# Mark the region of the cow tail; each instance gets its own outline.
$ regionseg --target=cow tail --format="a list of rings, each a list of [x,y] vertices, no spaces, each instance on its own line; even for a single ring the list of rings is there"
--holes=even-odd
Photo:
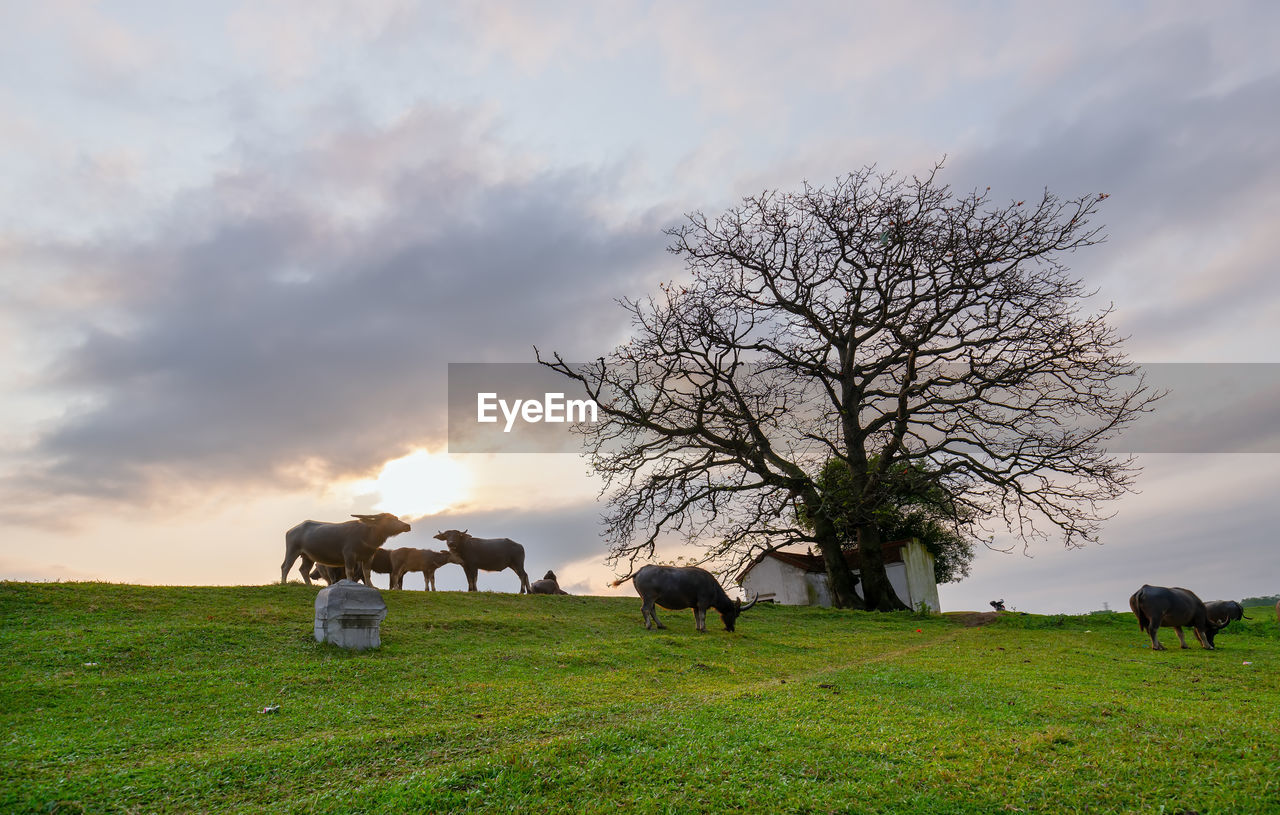
[[[618,579],[610,583],[609,586],[615,588],[632,579],[634,575],[630,575]]]
[[[1130,597],[1130,607],[1136,618],[1139,625],[1140,630],[1144,632],[1148,630],[1146,615],[1141,601],[1143,590],[1141,589]]]

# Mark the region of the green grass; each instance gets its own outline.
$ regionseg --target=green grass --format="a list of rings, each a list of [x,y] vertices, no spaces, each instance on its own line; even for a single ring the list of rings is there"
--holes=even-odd
[[[1008,614],[988,626],[966,627],[957,619],[759,606],[740,619],[738,633],[695,633],[691,612],[666,612],[667,632],[644,631],[637,600],[463,593],[383,592],[389,607],[381,650],[357,654],[314,643],[311,636],[314,590],[299,585],[231,588],[166,588],[113,584],[0,584],[0,812],[445,812],[832,812],[853,813],[1137,812],[1280,813],[1280,640],[1274,620],[1239,621],[1218,636],[1219,651],[1179,650],[1171,630],[1162,639],[1172,650],[1152,653],[1130,614],[1054,617]]]

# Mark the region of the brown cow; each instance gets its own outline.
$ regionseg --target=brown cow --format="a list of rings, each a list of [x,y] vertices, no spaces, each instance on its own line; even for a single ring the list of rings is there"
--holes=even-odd
[[[408,572],[420,571],[424,574],[425,590],[435,591],[434,575],[438,568],[449,563],[462,563],[451,551],[444,551],[413,548],[398,548],[390,551],[391,575],[391,589],[402,589],[404,575]]]
[[[331,523],[309,520],[292,527],[286,534],[286,553],[281,569],[281,584],[286,582],[288,572],[299,557],[305,557],[302,575],[307,585],[311,585],[311,562],[332,567],[344,567],[347,579],[360,578],[372,588],[370,569],[375,553],[389,537],[410,531],[411,526],[388,512],[375,515],[353,514],[355,520],[342,523]]]
[[[520,594],[528,593],[530,587],[527,574],[524,569],[525,553],[522,545],[508,538],[484,539],[473,537],[467,531],[454,529],[440,532],[433,538],[446,542],[448,547],[459,559],[467,578],[469,591],[477,591],[477,570],[500,571],[511,568],[520,578]]]

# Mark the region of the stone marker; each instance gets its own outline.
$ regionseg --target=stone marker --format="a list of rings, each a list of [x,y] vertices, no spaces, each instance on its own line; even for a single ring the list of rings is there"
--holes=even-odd
[[[379,647],[381,643],[379,629],[380,623],[387,615],[387,608],[379,592],[375,589],[349,580],[343,579],[319,591],[315,601],[314,637],[319,642],[328,642],[340,647],[359,650]]]

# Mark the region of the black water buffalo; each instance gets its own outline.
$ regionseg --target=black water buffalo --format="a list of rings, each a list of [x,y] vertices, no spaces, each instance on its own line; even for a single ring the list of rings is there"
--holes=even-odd
[[[1235,601],[1207,601],[1205,605],[1208,618],[1211,624],[1219,630],[1226,627],[1232,621],[1244,619],[1251,619],[1244,616],[1241,604]]]
[[[632,577],[615,581],[610,585],[617,586],[631,579],[642,600],[642,614],[646,629],[651,630],[655,624],[660,629],[666,628],[656,617],[655,604],[670,610],[694,609],[697,631],[706,633],[705,617],[708,609],[714,608],[719,612],[727,632],[734,631],[736,617],[756,604],[756,598],[744,606],[730,599],[712,574],[701,568],[692,566],[682,567],[652,565],[642,566]]]
[[[1173,626],[1183,649],[1187,647],[1181,628],[1185,626],[1191,627],[1203,648],[1214,649],[1213,639],[1215,634],[1223,626],[1216,626],[1210,620],[1204,603],[1190,590],[1183,588],[1170,588],[1145,585],[1130,597],[1130,606],[1138,621],[1141,629],[1150,635],[1153,650],[1165,650],[1158,640],[1157,633],[1160,625]]]
[[[450,551],[456,556],[463,567],[468,583],[468,591],[477,591],[476,581],[478,570],[500,571],[510,568],[520,577],[520,594],[529,593],[530,584],[524,568],[525,553],[522,545],[508,538],[484,539],[470,536],[466,530],[449,530],[436,533],[435,539],[445,541]]]
[[[435,573],[438,568],[449,563],[461,563],[452,552],[417,548],[398,548],[390,551],[391,571],[391,589],[402,589],[404,575],[409,572],[419,571],[423,573],[425,590],[435,591]]]
[[[559,588],[557,579],[553,571],[549,570],[546,574],[543,579],[532,582],[530,590],[531,594],[566,595],[569,593]]]
[[[360,579],[371,587],[371,573],[374,557],[378,550],[389,537],[410,531],[411,526],[389,513],[382,513],[375,515],[352,515],[357,520],[340,523],[332,523],[306,520],[286,532],[286,553],[281,569],[281,583],[286,582],[289,570],[299,557],[305,557],[302,575],[307,585],[311,585],[311,564],[345,568],[345,576],[349,579]]]

